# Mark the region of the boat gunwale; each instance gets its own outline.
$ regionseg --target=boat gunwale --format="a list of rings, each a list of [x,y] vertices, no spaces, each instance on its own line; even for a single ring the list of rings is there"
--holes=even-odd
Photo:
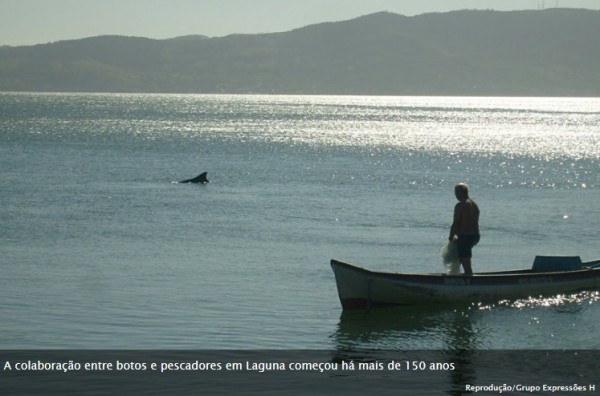
[[[600,260],[594,260],[582,263],[582,269],[558,271],[534,271],[530,269],[474,273],[474,276],[466,276],[462,274],[455,275],[451,275],[443,273],[407,273],[376,271],[371,270],[334,259],[331,259],[331,265],[335,270],[335,266],[342,267],[346,269],[366,274],[372,277],[387,279],[397,281],[408,281],[422,283],[445,283],[450,279],[458,279],[468,281],[468,283],[484,284],[490,282],[510,283],[517,282],[521,279],[542,279],[550,277],[555,281],[563,279],[567,280],[588,277],[591,273],[595,276],[600,276]]]

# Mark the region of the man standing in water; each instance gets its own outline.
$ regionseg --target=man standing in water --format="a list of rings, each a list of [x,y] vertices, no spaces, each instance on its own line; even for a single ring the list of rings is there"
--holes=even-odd
[[[468,185],[464,183],[460,183],[455,186],[455,195],[459,202],[455,207],[454,212],[454,219],[450,231],[449,240],[451,241],[457,238],[458,255],[461,263],[464,269],[464,274],[468,276],[473,276],[471,259],[472,257],[472,247],[478,243],[480,238],[479,229],[479,217],[480,211],[476,202],[469,197]]]

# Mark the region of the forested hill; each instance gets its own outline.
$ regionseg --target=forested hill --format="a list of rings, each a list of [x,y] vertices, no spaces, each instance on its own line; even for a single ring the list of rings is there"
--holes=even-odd
[[[494,11],[460,11],[407,17],[390,13],[378,13],[343,22],[317,24],[283,33],[231,36],[216,38],[193,36],[164,40],[116,36],[105,36],[31,46],[0,48],[0,91],[140,92],[207,93],[361,94],[428,95],[600,96],[600,11],[565,9],[548,9],[533,11],[498,12]]]

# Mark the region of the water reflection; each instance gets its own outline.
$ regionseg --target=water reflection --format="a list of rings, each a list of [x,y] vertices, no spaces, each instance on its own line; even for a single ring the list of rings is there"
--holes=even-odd
[[[400,357],[403,362],[421,362],[425,361],[428,369],[432,363],[451,365],[452,369],[442,369],[433,376],[429,370],[429,380],[436,382],[437,386],[447,389],[447,393],[454,395],[464,395],[465,384],[474,383],[476,379],[475,363],[477,350],[481,349],[477,326],[479,308],[472,305],[456,305],[452,306],[431,306],[390,308],[367,311],[343,311],[334,336],[336,342],[339,359],[353,359],[363,361],[372,361],[383,358],[389,361]]]
[[[403,386],[418,387],[418,380],[434,389],[443,390],[446,394],[459,395],[469,394],[466,385],[481,383],[505,383],[510,379],[516,383],[526,382],[535,377],[540,384],[551,378],[561,378],[565,381],[579,381],[583,378],[597,378],[597,373],[590,366],[590,362],[596,361],[597,353],[587,353],[579,349],[597,345],[596,341],[581,344],[581,337],[570,343],[565,341],[576,328],[592,328],[592,323],[586,314],[600,298],[600,291],[588,291],[567,295],[500,301],[494,304],[476,304],[402,307],[342,312],[337,327],[331,336],[336,348],[336,359],[366,362],[389,361],[403,361],[404,377],[387,373],[388,377],[379,377],[387,381],[392,378]],[[414,362],[427,362],[426,369],[419,371],[408,371],[405,365]],[[431,362],[452,365],[451,369],[430,370]],[[514,342],[528,336],[528,343],[523,345]],[[543,318],[534,323],[529,323],[532,316]]]
[[[480,303],[397,307],[364,311],[342,311],[336,330],[331,336],[338,350],[380,349],[395,350],[448,350],[455,351],[501,349],[544,348],[550,345],[521,345],[514,342],[515,332],[527,332],[537,336],[539,329],[528,327],[529,320],[532,315],[545,317],[549,327],[554,325],[559,330],[572,325],[574,320],[583,320],[587,311],[600,300],[600,291],[585,291],[573,294],[512,300],[503,300],[493,304]]]
[[[334,337],[338,350],[371,349],[395,349],[414,350],[418,349],[451,350],[468,350],[479,349],[481,345],[477,335],[477,330],[473,323],[477,321],[478,308],[469,305],[403,307],[380,309],[368,311],[342,311]]]

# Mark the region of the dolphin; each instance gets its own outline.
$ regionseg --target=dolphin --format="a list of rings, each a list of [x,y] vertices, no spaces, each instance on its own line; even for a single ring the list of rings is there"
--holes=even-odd
[[[180,183],[199,183],[204,184],[209,182],[209,180],[207,178],[207,172],[204,172],[199,175],[198,176],[191,179],[184,180],[179,182]]]

